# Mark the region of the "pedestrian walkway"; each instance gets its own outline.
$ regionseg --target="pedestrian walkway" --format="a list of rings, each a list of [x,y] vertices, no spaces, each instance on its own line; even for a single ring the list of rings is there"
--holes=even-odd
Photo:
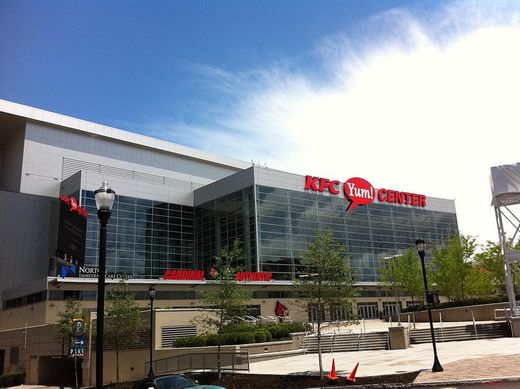
[[[431,368],[433,364],[433,353],[431,344],[419,344],[403,350],[388,350],[330,353],[323,353],[323,365],[326,371],[330,370],[334,358],[337,375],[346,376],[359,361],[357,377],[384,375],[417,371],[421,371],[415,382],[419,384],[438,382],[465,381],[488,379],[492,380],[505,377],[520,379],[520,338],[499,338],[469,341],[437,343],[438,357],[445,372],[432,373]],[[267,372],[271,374],[318,374],[319,370],[317,354],[307,354],[275,360],[255,362],[250,363],[250,373],[255,374],[261,374]]]

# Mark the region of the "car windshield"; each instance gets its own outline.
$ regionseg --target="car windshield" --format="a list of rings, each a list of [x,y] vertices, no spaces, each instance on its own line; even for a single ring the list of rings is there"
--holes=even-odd
[[[189,388],[197,385],[197,384],[185,377],[177,375],[178,376],[170,376],[157,378],[155,381],[159,389],[178,389]]]

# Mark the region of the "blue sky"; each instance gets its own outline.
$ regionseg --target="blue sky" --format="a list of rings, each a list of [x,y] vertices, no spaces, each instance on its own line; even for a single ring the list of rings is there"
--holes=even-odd
[[[5,1],[0,1],[0,98],[168,140],[247,161],[252,160],[280,170],[344,180],[357,175],[366,178],[375,186],[455,199],[462,233],[480,236],[478,241],[497,240],[496,226],[490,205],[489,166],[519,162],[520,116],[518,112],[520,74],[520,2],[516,1],[189,1]]]
[[[2,98],[102,123],[140,132],[151,122],[164,118],[176,122],[211,125],[215,119],[211,110],[221,105],[219,92],[206,72],[210,69],[235,73],[279,66],[297,71],[327,75],[316,50],[324,40],[342,33],[356,35],[367,18],[399,5],[400,1],[187,1],[13,1],[5,0],[0,3],[0,94]],[[407,7],[421,13],[428,9],[428,2],[421,2],[421,8],[417,8],[417,2],[408,2]],[[183,143],[197,143],[191,139],[184,139]]]

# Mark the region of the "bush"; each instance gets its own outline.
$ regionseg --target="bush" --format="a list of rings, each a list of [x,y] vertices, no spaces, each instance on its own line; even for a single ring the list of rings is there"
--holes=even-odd
[[[226,325],[222,330],[222,333],[228,333],[235,332],[233,333],[246,332],[255,332],[258,328],[257,326],[253,324],[241,323],[234,323]]]
[[[269,342],[273,340],[288,339],[290,333],[297,332],[304,332],[307,326],[302,323],[279,323],[277,324],[260,325],[238,324],[231,324],[225,327],[224,331],[221,335],[211,334],[204,336],[196,336],[179,338],[175,340],[175,347],[195,347],[225,345],[248,344],[256,343]]]
[[[206,336],[206,345],[209,346],[218,346],[219,344],[222,345],[223,343],[223,337],[217,334],[210,334]]]
[[[256,331],[255,333],[254,331],[255,342],[257,343],[261,343],[266,342],[266,332],[262,331]]]
[[[175,347],[200,347],[205,346],[207,341],[206,336],[189,336],[191,337],[187,337],[177,338],[175,341]]]
[[[255,334],[251,332],[241,332],[236,334],[237,335],[236,339],[237,343],[235,344],[248,344],[255,343]]]
[[[270,332],[269,331],[264,329],[263,332],[265,333],[266,337],[266,342],[271,342],[273,338]]]
[[[24,382],[25,377],[25,373],[21,372],[13,372],[11,373],[6,373],[2,375],[0,375],[0,387],[8,387],[22,385]]]

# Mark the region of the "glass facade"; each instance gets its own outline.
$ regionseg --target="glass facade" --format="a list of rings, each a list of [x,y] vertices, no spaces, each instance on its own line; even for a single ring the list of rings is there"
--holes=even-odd
[[[435,211],[417,207],[399,206],[377,202],[346,212],[347,203],[345,199],[313,192],[305,192],[258,185],[251,185],[194,207],[117,195],[108,227],[107,240],[107,272],[128,273],[137,278],[157,278],[163,276],[166,269],[192,269],[209,271],[223,247],[231,246],[236,238],[244,243],[244,258],[234,265],[246,271],[273,272],[273,280],[289,280],[295,278],[300,270],[301,260],[309,243],[315,239],[317,231],[331,230],[335,239],[345,245],[350,262],[358,282],[378,282],[381,258],[398,254],[415,247],[415,238],[424,238],[430,247],[443,245],[447,239],[457,233],[456,213]],[[85,265],[96,265],[98,261],[99,226],[93,192],[82,190],[80,203],[89,213],[87,227]]]
[[[257,185],[257,205],[259,236],[260,270],[273,272],[273,279],[292,279],[298,271],[302,256],[308,244],[315,239],[317,230],[331,230],[335,239],[345,245],[350,262],[355,271],[357,281],[377,282],[380,261],[383,257],[399,253],[415,247],[415,239],[421,237],[428,241],[428,245],[441,245],[451,236],[457,233],[456,214],[402,206],[395,206],[382,203],[374,203],[367,206],[361,206],[350,212],[345,211],[347,204],[345,199],[308,192],[302,192]]]
[[[256,236],[253,186],[251,186],[198,206],[195,210],[196,254],[199,269],[209,270],[215,262],[215,257],[219,255],[223,247],[230,247],[236,239],[243,241],[244,255],[243,261],[234,265],[246,271],[256,271],[257,267],[256,254]]]
[[[137,278],[157,278],[163,276],[166,269],[193,269],[194,261],[194,207],[168,203],[117,195],[107,227],[107,272],[125,273]],[[98,265],[99,226],[94,196],[94,192],[82,190],[81,204],[89,213],[87,225],[85,265],[89,266]]]

